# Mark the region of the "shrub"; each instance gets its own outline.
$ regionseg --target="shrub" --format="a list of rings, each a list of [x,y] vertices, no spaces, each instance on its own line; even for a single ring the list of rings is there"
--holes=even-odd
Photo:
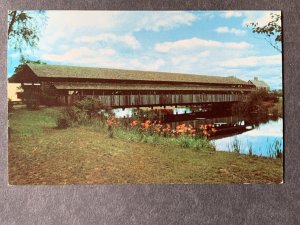
[[[63,117],[59,117],[57,120],[57,128],[60,129],[64,129],[68,127],[69,127],[70,124],[69,123],[68,119]]]
[[[270,93],[267,91],[263,89],[259,89],[259,90],[254,91],[247,95],[246,101],[237,103],[232,106],[232,112],[236,114],[241,114],[255,112],[259,114],[268,114],[268,106],[263,103],[267,101],[278,102],[278,98],[274,93]]]
[[[85,125],[95,123],[95,118],[91,117],[96,114],[97,110],[97,108],[101,106],[100,101],[96,99],[94,99],[87,97],[82,100],[77,102],[74,106],[67,107],[63,109],[62,114],[58,119],[57,122],[58,128],[60,123],[64,124],[65,123],[69,125],[67,126],[71,126],[76,124],[81,125]]]
[[[75,107],[81,110],[82,111],[86,112],[86,114],[90,117],[98,111],[98,110],[103,108],[103,104],[102,103],[99,99],[90,97],[86,97],[81,100],[75,103]]]

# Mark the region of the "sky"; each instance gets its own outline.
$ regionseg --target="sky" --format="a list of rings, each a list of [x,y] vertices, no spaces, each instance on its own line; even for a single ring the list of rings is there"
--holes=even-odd
[[[270,19],[270,12],[280,14],[280,11],[173,11],[45,11],[45,21],[40,24],[40,39],[37,48],[33,49],[26,47],[22,50],[26,57],[33,60],[40,60],[50,64],[54,64],[126,69],[197,74],[202,75],[234,76],[246,81],[257,77],[268,83],[272,89],[282,89],[282,54],[269,45],[263,36],[252,33],[251,29],[245,25],[250,22],[257,22],[261,25],[265,25]],[[8,46],[8,77],[12,75],[15,67],[19,64],[20,54]],[[36,12],[30,11],[33,15]]]

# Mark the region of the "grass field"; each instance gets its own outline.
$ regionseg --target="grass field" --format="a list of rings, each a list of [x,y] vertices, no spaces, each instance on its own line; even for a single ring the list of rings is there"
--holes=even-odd
[[[106,129],[93,126],[79,126],[60,130],[56,128],[56,119],[59,113],[59,108],[44,108],[37,111],[29,111],[25,109],[16,109],[10,117],[11,137],[9,141],[9,183],[13,185],[18,184],[83,184],[150,183],[280,183],[283,178],[283,168],[282,159],[274,159],[251,156],[234,153],[187,149],[176,146],[170,146],[165,144],[139,143],[117,137],[109,138]]]

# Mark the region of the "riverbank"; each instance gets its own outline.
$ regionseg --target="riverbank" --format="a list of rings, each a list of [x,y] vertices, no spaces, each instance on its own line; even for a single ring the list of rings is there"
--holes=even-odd
[[[44,108],[37,111],[29,111],[25,109],[16,109],[10,117],[11,133],[11,139],[9,143],[9,184],[89,184],[144,183],[227,183],[280,183],[283,178],[283,168],[282,159],[275,159],[244,155],[233,153],[212,151],[207,149],[189,149],[178,146],[170,146],[166,144],[160,144],[137,142],[116,137],[109,138],[106,129],[93,126],[79,126],[60,130],[56,128],[56,119],[59,114],[59,108]]]

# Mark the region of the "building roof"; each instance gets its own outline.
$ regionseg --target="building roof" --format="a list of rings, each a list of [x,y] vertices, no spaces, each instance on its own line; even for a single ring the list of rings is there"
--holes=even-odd
[[[246,82],[234,77],[209,76],[207,75],[197,75],[178,73],[159,72],[145,71],[134,70],[116,69],[102,68],[86,67],[70,66],[58,65],[36,64],[27,64],[27,65],[33,73],[27,76],[30,78],[34,77],[43,78],[72,78],[95,79],[111,80],[134,81],[170,82],[191,83],[199,83],[220,84],[224,84],[245,85],[249,86],[249,83]],[[16,81],[21,79],[22,75],[17,73],[14,78]]]
[[[250,82],[258,88],[269,88],[269,85],[265,82],[263,80],[253,79],[254,80],[249,80],[249,82]]]

